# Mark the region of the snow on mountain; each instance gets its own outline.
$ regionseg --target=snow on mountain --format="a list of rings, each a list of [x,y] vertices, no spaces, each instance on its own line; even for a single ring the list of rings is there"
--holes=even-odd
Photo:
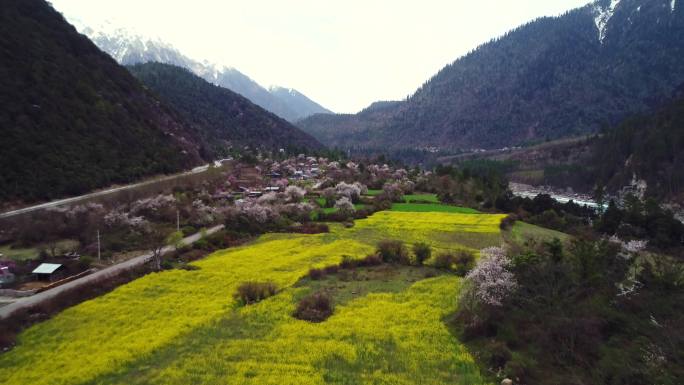
[[[269,91],[247,76],[234,68],[219,64],[196,60],[186,56],[173,46],[167,43],[161,37],[153,37],[129,28],[121,28],[110,21],[103,22],[95,26],[90,26],[77,19],[69,19],[79,32],[87,36],[101,49],[106,52],[122,65],[132,65],[140,63],[155,62],[170,64],[186,68],[197,75],[214,84],[231,90],[240,94],[261,107],[289,121],[293,122],[304,118],[316,113],[329,113],[329,111],[295,90],[286,93]]]
[[[595,16],[594,21],[597,28],[599,36],[599,40],[602,44],[605,39],[608,23],[613,16],[617,7],[621,0],[611,0],[610,4],[606,7],[599,4],[595,4],[594,9]]]
[[[294,89],[275,86],[271,86],[268,91],[277,98],[284,101],[299,113],[299,117],[295,120],[300,120],[315,114],[328,114],[333,113]]]

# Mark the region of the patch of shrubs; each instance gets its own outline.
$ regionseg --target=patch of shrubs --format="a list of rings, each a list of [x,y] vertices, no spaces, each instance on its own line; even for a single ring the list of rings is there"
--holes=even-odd
[[[367,206],[363,208],[359,209],[352,213],[346,213],[342,211],[337,211],[329,213],[326,213],[322,211],[318,211],[317,220],[321,222],[346,222],[354,220],[364,219],[368,217],[377,211],[381,210],[374,205],[372,206]]]
[[[180,255],[178,257],[179,260],[185,262],[190,262],[198,260],[205,257],[208,253],[207,251],[203,250],[189,250],[181,253],[179,250]]]
[[[198,231],[194,226],[184,226],[181,228],[181,232],[182,232],[184,237],[190,236]]]
[[[299,302],[293,316],[298,319],[316,323],[324,321],[334,313],[334,307],[332,299],[329,294],[322,292],[318,292],[305,297]]]
[[[312,234],[329,233],[329,225],[322,223],[315,223],[311,222],[295,226],[291,226],[287,231],[294,233],[308,234]]]
[[[465,250],[460,250],[455,253],[441,253],[434,258],[434,267],[454,271],[458,276],[465,277],[475,266],[475,257],[472,252]]]
[[[375,212],[371,209],[367,208],[363,208],[356,211],[353,216],[357,220],[369,218],[367,217],[371,215]]]
[[[408,263],[410,260],[409,254],[403,242],[396,240],[385,240],[378,243],[377,254],[380,256],[384,262],[391,263]]]
[[[343,259],[341,263],[337,265],[331,265],[324,268],[314,268],[309,270],[308,277],[313,280],[319,280],[325,278],[327,275],[336,274],[344,269],[350,270],[359,267],[368,267],[381,265],[383,262],[382,258],[376,254],[371,254],[362,259],[355,259],[350,256],[343,256]]]
[[[441,269],[446,269],[450,270],[455,263],[455,259],[456,259],[454,255],[449,253],[441,253],[436,256],[435,257],[433,263],[434,267]]]
[[[195,271],[200,270],[200,267],[199,267],[195,265],[191,265],[186,263],[183,263],[178,266],[178,269],[182,270],[191,271]]]
[[[415,204],[431,204],[435,203],[434,201],[422,199],[408,199],[407,198],[406,203]]]
[[[374,211],[380,211],[387,210],[391,209],[392,205],[392,201],[385,196],[381,195],[377,195],[379,196],[376,196],[373,203]]]
[[[454,271],[458,276],[465,277],[475,266],[475,257],[473,253],[465,250],[461,250],[456,253],[454,261],[455,263],[455,267]]]
[[[494,341],[489,344],[488,351],[489,353],[488,362],[491,367],[497,368],[501,368],[505,367],[507,363],[511,360],[512,356],[511,351],[507,347],[505,342],[499,341]]]
[[[277,293],[277,286],[272,282],[244,282],[238,287],[234,297],[240,304],[247,305],[255,303],[270,297]]]
[[[319,280],[325,277],[326,275],[325,271],[322,269],[317,268],[313,268],[309,270],[308,277],[313,280]]]
[[[225,220],[225,229],[233,232],[242,233],[250,235],[258,235],[271,232],[282,232],[287,230],[291,226],[293,222],[287,218],[282,216],[270,219],[269,221],[262,223],[243,215],[237,215],[236,217]]]
[[[239,245],[243,243],[250,238],[248,234],[228,230],[224,230],[198,240],[192,246],[192,248],[209,252]],[[184,253],[186,245],[181,249]]]
[[[365,267],[377,266],[381,265],[383,261],[381,257],[380,256],[376,254],[372,254],[359,261],[359,262],[358,266]]]
[[[353,218],[353,215],[339,211],[334,212],[330,213],[326,213],[321,211],[319,214],[319,221],[328,222],[344,222],[349,220]]]
[[[432,250],[429,244],[423,243],[416,243],[413,247],[413,252],[415,257],[415,261],[418,266],[424,265],[422,264],[431,257]]]
[[[192,244],[192,247],[197,250],[211,251],[211,246],[207,240],[208,239],[203,238],[198,240]]]
[[[78,262],[78,268],[82,270],[84,270],[89,269],[93,262],[94,261],[92,257],[86,256],[81,256]]]
[[[518,219],[518,216],[514,214],[510,214],[501,220],[500,225],[500,229],[503,230],[508,230],[512,228],[515,223]]]

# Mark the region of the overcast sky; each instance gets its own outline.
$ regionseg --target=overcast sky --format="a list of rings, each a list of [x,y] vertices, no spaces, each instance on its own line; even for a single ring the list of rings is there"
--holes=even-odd
[[[190,57],[207,60],[236,68],[264,86],[277,85],[294,88],[335,112],[356,112],[374,101],[402,99],[411,94],[441,68],[479,45],[517,26],[540,16],[554,16],[585,4],[588,0],[420,0],[130,0],[52,0],[54,7],[70,18],[77,18],[89,25],[96,25],[106,20],[125,28],[132,28],[144,34],[162,38]]]

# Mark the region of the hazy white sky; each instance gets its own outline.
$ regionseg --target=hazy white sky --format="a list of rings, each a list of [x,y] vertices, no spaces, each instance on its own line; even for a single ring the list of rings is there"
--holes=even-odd
[[[172,44],[188,56],[234,67],[264,86],[277,85],[294,88],[335,112],[356,112],[374,101],[402,99],[411,94],[441,68],[479,45],[521,24],[540,16],[553,16],[586,4],[588,0],[412,0],[107,0],[52,0],[54,7],[69,17],[77,17],[90,26],[108,20],[121,27],[132,28],[147,35],[157,36]]]

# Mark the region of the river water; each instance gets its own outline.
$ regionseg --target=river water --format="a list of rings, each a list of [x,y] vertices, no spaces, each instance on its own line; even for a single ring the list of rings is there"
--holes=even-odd
[[[533,186],[525,184],[511,182],[509,184],[509,188],[514,195],[526,198],[533,198],[540,194],[548,194],[554,199],[562,203],[566,203],[572,200],[575,204],[588,206],[597,209],[598,205],[590,196],[581,194],[576,194],[564,192],[560,192],[549,187],[543,186]],[[605,204],[604,208],[608,206]]]
[[[562,203],[566,203],[571,200],[580,205],[585,205],[592,208],[597,209],[598,205],[590,196],[581,194],[575,194],[564,192],[560,192],[552,188],[544,186],[533,186],[525,184],[510,182],[509,184],[509,188],[515,196],[527,198],[533,198],[540,194],[548,194],[554,199]],[[661,207],[672,212],[673,212],[675,218],[684,224],[684,206],[670,203],[671,204],[662,204]],[[606,202],[603,207],[604,211],[608,206]]]

